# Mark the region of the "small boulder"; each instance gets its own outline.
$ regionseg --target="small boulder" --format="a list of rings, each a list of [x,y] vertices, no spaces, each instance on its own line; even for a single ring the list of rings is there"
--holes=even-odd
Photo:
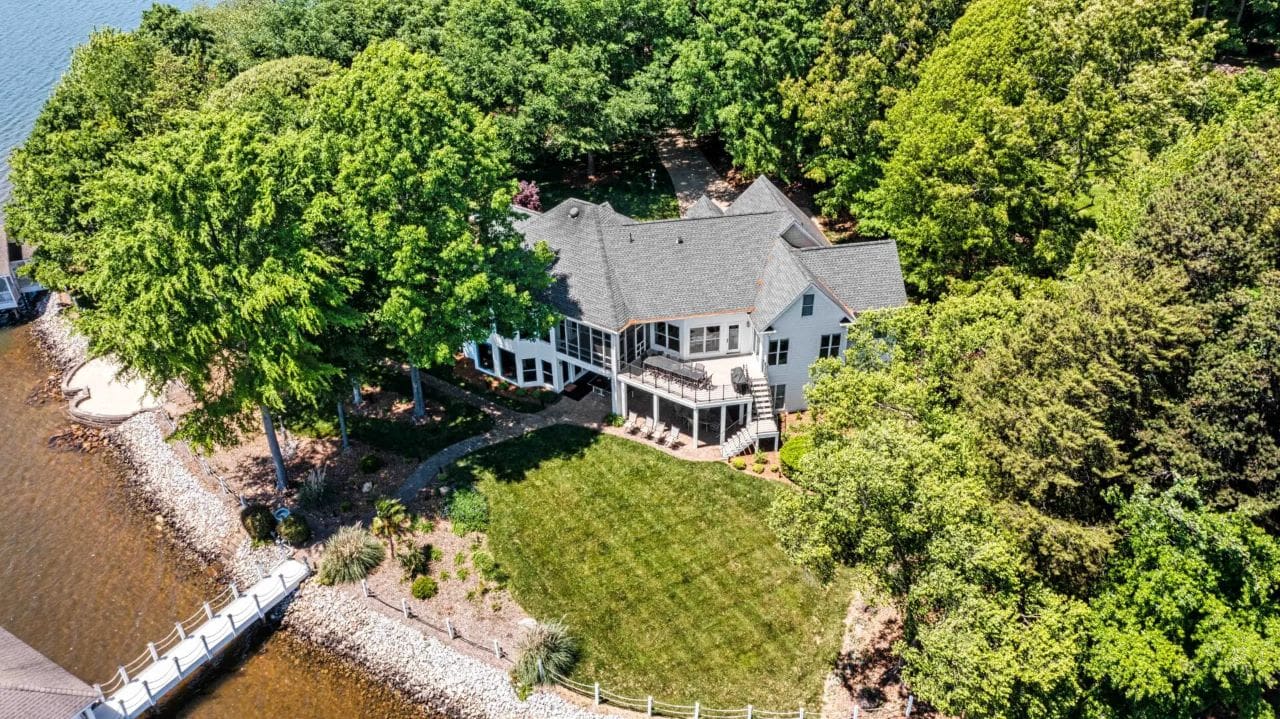
[[[372,482],[365,482],[362,486],[362,493],[369,493],[372,489]]]

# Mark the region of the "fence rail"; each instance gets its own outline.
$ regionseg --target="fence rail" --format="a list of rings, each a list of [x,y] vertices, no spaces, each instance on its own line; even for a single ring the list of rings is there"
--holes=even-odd
[[[642,362],[629,362],[620,366],[619,373],[626,378],[638,381],[645,386],[662,391],[670,395],[695,402],[717,402],[733,400],[745,402],[751,400],[753,396],[749,388],[747,392],[741,393],[731,384],[699,386],[656,371],[644,366]]]

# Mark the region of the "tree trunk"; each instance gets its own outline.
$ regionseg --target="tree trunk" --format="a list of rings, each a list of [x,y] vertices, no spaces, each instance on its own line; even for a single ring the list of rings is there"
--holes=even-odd
[[[360,406],[363,402],[362,397],[361,382],[357,379],[354,378],[351,380],[352,384],[352,388],[353,406]]]
[[[348,433],[345,418],[345,413],[343,401],[338,401],[337,406],[338,416],[341,438],[341,447],[344,452],[350,449]]]
[[[413,416],[416,420],[425,417],[425,407],[419,367],[412,365],[410,367],[410,373],[413,392],[413,399],[414,403]]]
[[[283,493],[286,489],[286,473],[283,458],[270,413],[265,406],[259,405],[264,428],[274,465],[276,477],[276,490]]]
[[[587,152],[587,175],[589,180],[594,180],[595,174],[595,154],[592,152]]]

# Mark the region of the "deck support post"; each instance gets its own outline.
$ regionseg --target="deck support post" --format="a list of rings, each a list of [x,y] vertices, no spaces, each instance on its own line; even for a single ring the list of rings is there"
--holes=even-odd
[[[212,654],[205,635],[201,634],[200,639],[207,659],[212,659]]]
[[[173,661],[177,674],[180,679],[182,678],[183,671],[181,667],[180,661],[176,655],[172,656]]]
[[[719,444],[722,445],[726,442],[727,417],[727,405],[722,405],[720,408],[720,425]]]
[[[154,707],[156,704],[154,697],[147,680],[142,680],[141,683],[147,696],[150,707]]]
[[[652,394],[652,410],[653,426],[656,427],[659,417],[659,397],[656,392]]]
[[[148,641],[147,648],[153,662],[159,662],[159,656],[154,643]]]
[[[258,618],[261,619],[264,617],[258,596],[255,592],[250,596],[252,596],[253,601]]]
[[[698,441],[699,435],[699,409],[695,406],[692,412],[692,445],[695,450],[699,445]]]

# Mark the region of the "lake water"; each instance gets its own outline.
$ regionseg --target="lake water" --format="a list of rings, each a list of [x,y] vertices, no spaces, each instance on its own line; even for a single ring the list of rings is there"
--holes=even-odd
[[[107,456],[49,450],[47,439],[66,425],[59,401],[30,406],[24,399],[49,373],[36,356],[29,327],[0,329],[0,624],[87,682],[106,681],[117,665],[145,650],[146,641],[166,635],[174,620],[188,615],[217,590],[211,569],[186,561],[159,524],[131,507],[120,467]],[[419,717],[427,714],[357,673],[351,665],[324,656],[285,634],[275,634],[223,662],[222,668],[167,708],[166,715],[207,718],[277,716],[338,717]],[[151,0],[0,0],[0,201],[7,196],[8,152],[23,140],[70,59],[73,48],[99,27],[133,28]],[[178,0],[172,4],[190,8],[191,0]]]

